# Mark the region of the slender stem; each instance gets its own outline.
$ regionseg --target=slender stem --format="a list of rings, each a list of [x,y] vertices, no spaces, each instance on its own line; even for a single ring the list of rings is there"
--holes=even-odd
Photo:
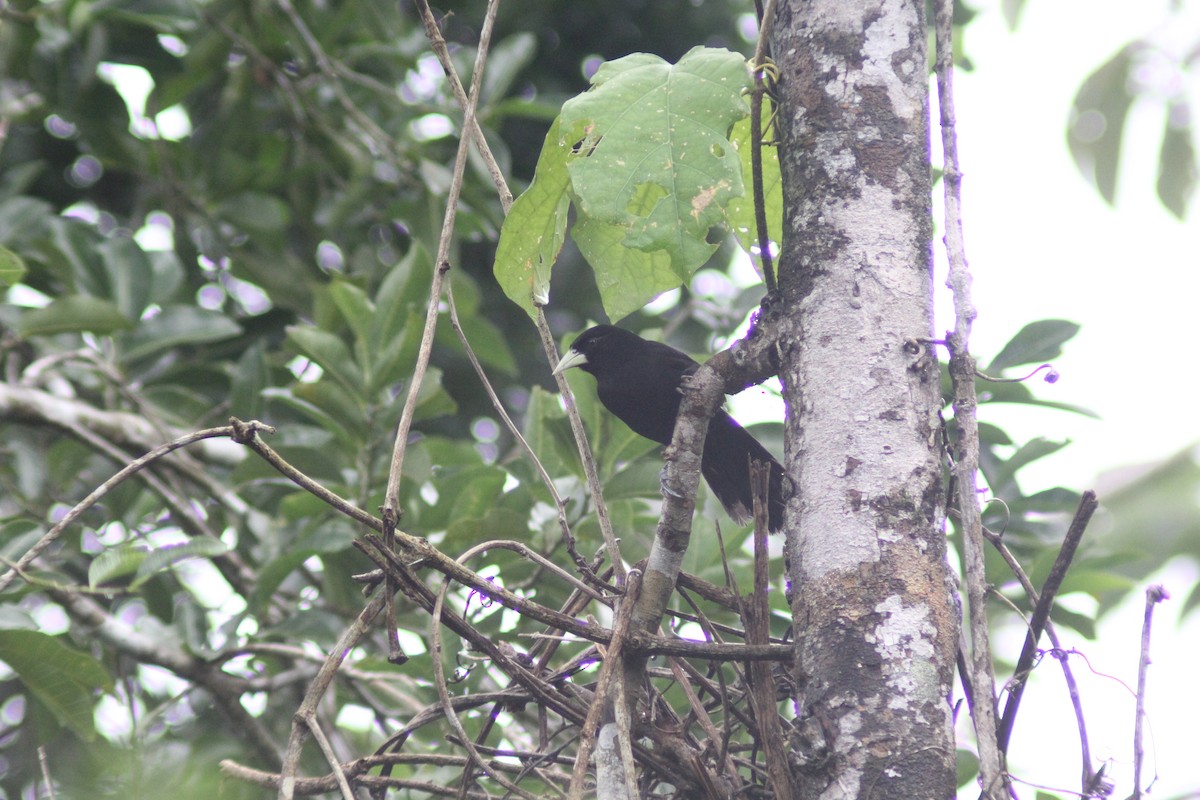
[[[1094,492],[1088,490],[1083,495],[1055,561],[1040,592],[1037,597],[1025,643],[1014,671],[1014,677],[1005,706],[1003,717],[997,729],[997,743],[1002,752],[1006,752],[1022,697],[1027,676],[1037,651],[1037,642],[1048,619],[1055,598],[1089,522],[1098,505],[1098,501]]]
[[[573,395],[564,375],[558,372],[555,376],[560,391],[584,469],[586,478],[596,511],[602,534],[618,588],[624,585],[626,571],[620,552],[619,544],[612,527],[595,463],[583,424],[574,401]],[[559,354],[543,311],[538,308],[537,326],[548,361],[551,365],[558,364]]]
[[[764,280],[769,293],[774,293],[777,287],[766,214],[762,169],[763,132],[762,127],[762,101],[767,89],[763,77],[763,66],[767,55],[770,27],[774,17],[776,0],[768,0],[759,21],[759,33],[756,47],[753,76],[755,85],[751,95],[751,164],[756,231]]]
[[[1149,653],[1151,626],[1155,605],[1171,596],[1162,585],[1156,585],[1147,589],[1140,652],[1136,701],[1134,740],[1134,786],[1131,800],[1139,800],[1143,796],[1141,771],[1144,758],[1143,733],[1143,722],[1145,715],[1145,702],[1147,671],[1150,662]]]
[[[1090,751],[1089,741],[1078,684],[1069,663],[1069,652],[1062,646],[1054,626],[1050,619],[1045,619],[1045,631],[1053,649],[1053,655],[1060,663],[1075,716],[1080,739],[1081,753],[1081,782],[1082,792],[1086,795],[1094,782],[1096,776]],[[992,543],[1021,584],[1032,604],[1037,605],[1040,596],[1026,573],[999,535],[991,533],[985,529],[985,537]]]

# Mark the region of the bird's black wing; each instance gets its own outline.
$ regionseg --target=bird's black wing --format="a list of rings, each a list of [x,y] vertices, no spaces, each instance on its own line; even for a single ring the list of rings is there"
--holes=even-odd
[[[596,376],[598,395],[605,407],[638,434],[665,445],[671,442],[680,404],[682,383],[701,366],[683,352],[662,343],[646,340],[629,331],[609,325],[597,325],[581,334],[555,371],[576,366]],[[734,520],[742,524],[749,518],[752,508],[749,463],[753,459],[770,465],[768,510],[770,531],[781,529],[783,512],[782,483],[783,469],[765,448],[723,410],[718,410],[710,421],[702,461],[702,473],[713,492]]]

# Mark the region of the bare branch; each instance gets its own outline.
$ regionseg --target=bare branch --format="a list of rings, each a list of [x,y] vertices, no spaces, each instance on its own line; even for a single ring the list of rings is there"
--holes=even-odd
[[[1002,753],[1006,752],[1021,700],[1026,678],[1037,650],[1037,642],[1048,618],[1055,598],[1089,522],[1098,505],[1095,493],[1087,490],[1083,495],[1056,559],[1038,596],[1030,622],[1026,640],[1014,671],[1014,677],[1005,706],[1003,717],[997,729],[997,744]]]
[[[64,530],[78,519],[81,514],[98,502],[123,481],[175,450],[205,439],[233,436],[233,429],[229,426],[194,432],[159,446],[128,464],[86,496],[69,511],[5,573],[0,576],[0,592],[9,586],[20,572],[27,570],[34,560],[61,535]]]
[[[986,606],[986,582],[981,513],[976,494],[979,453],[979,437],[976,413],[977,401],[974,383],[975,363],[969,349],[970,328],[977,313],[972,304],[961,217],[961,173],[958,161],[953,96],[953,0],[940,0],[936,5],[936,67],[944,163],[943,178],[945,201],[945,242],[950,269],[947,283],[952,290],[956,321],[947,343],[951,353],[949,368],[954,387],[954,418],[960,432],[959,451],[954,467],[963,534],[971,648],[970,659],[974,697],[972,709],[979,752],[980,774],[985,797],[1001,797],[1007,790],[1003,753],[996,741],[996,718],[995,683]]]
[[[399,504],[399,488],[407,442],[418,398],[430,359],[446,272],[450,269],[449,256],[469,147],[470,138],[464,135],[460,139],[454,163],[452,178],[446,201],[446,207],[435,262],[434,275],[430,290],[428,307],[417,359],[398,427],[385,497],[383,514],[386,534],[398,524]],[[469,131],[474,123],[483,70],[494,25],[498,0],[490,0],[480,33],[480,42],[476,57],[470,93],[464,111],[464,127]]]

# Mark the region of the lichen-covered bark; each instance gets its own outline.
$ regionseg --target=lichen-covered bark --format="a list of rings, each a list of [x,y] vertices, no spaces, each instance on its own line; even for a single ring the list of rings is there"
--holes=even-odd
[[[960,616],[947,578],[941,529],[937,367],[925,345],[913,343],[932,334],[931,237],[926,35],[922,0],[782,0],[773,26],[773,51],[782,76],[779,87],[786,230],[778,277],[785,307],[797,311],[785,327],[781,372],[788,406],[786,467],[795,489],[788,508],[788,572],[797,639],[798,728],[793,741],[800,798],[948,798],[954,795],[954,749],[949,702]]]

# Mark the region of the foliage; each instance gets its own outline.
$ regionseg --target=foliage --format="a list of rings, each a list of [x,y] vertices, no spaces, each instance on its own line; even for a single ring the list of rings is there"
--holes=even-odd
[[[0,311],[0,556],[13,563],[128,461],[184,432],[223,424],[230,415],[275,425],[269,445],[306,474],[367,512],[382,506],[393,434],[413,375],[461,113],[414,13],[387,3],[317,4],[26,2],[5,5],[0,37],[0,286],[13,287]],[[43,747],[61,796],[148,794],[169,783],[179,797],[258,796],[258,789],[216,776],[221,758],[273,770],[300,697],[322,658],[365,605],[357,575],[375,566],[353,546],[364,532],[236,443],[211,438],[108,488],[0,598],[1,792],[24,797],[39,778],[37,748]],[[624,316],[667,287],[683,287],[664,317],[636,311],[626,323],[701,354],[711,350],[711,330],[732,330],[761,296],[760,287],[741,288],[725,273],[728,251],[707,241],[710,227],[747,231],[747,207],[735,197],[746,152],[743,55],[701,51],[726,85],[709,110],[738,152],[707,136],[699,147],[726,172],[673,194],[650,182],[620,195],[606,144],[588,126],[608,109],[601,89],[645,78],[650,92],[668,92],[692,42],[744,48],[729,26],[732,6],[629,2],[532,4],[501,17],[476,117],[505,172],[534,180],[512,211],[542,220],[530,250],[548,266],[524,297],[553,296],[547,315],[559,336],[601,315]],[[485,540],[515,540],[561,564],[566,549],[553,498],[484,395],[462,344],[444,319],[433,343],[433,366],[421,385],[400,488],[401,527],[455,557]],[[527,317],[491,275],[492,248],[512,235],[482,162],[472,159],[460,201],[449,278],[463,334],[561,497],[580,552],[589,557],[601,540],[567,422]],[[534,638],[543,630],[460,587],[447,601],[472,628],[434,653],[429,615],[410,602],[397,619],[409,663],[389,665],[382,633],[355,647],[329,698],[328,730],[340,758],[371,752],[437,702],[435,665],[456,674],[455,696],[482,697],[506,687],[494,666],[478,661],[471,634],[505,645],[522,660],[545,654],[563,684],[586,686],[596,675],[594,650],[574,639],[555,652]],[[628,553],[644,552],[656,518],[659,461],[655,449],[600,409],[584,375],[571,374],[611,511]],[[987,480],[1008,509],[989,508],[989,520],[1031,564],[1043,559],[1076,495],[1061,488],[1024,495],[1015,475],[1059,443],[1014,443],[997,427],[985,427]],[[713,584],[751,585],[746,535],[705,502],[686,569]],[[473,558],[472,570],[549,609],[565,607],[574,587],[499,546]],[[462,716],[472,737],[501,724],[507,748],[540,747],[539,708],[498,703]],[[1053,320],[1017,335],[989,370],[1048,360],[1074,330]],[[443,21],[458,74],[470,72],[479,6],[468,3]],[[583,88],[578,53],[615,57],[638,49],[659,54],[609,64],[594,76],[598,88],[559,113],[562,99]],[[1079,588],[1112,601],[1112,550],[1095,552]],[[440,723],[412,726],[406,749],[434,753],[453,732]],[[611,258],[642,258],[658,269],[633,293]],[[682,163],[697,155],[680,119],[658,131]],[[720,215],[703,205],[684,241],[661,241],[709,193],[721,196]],[[990,403],[1041,403],[1021,384],[996,384]],[[564,243],[567,199],[584,212],[571,234],[599,277]],[[436,782],[462,772],[399,767],[395,777]],[[732,609],[705,609],[716,630],[741,624]],[[690,708],[681,684],[662,691],[672,713]],[[682,601],[676,626],[696,636],[700,623]],[[329,768],[313,747],[301,772],[323,775]],[[733,666],[704,673],[713,684],[738,679]],[[778,184],[768,176],[769,202],[779,208]],[[1063,618],[1086,632],[1093,620]]]
[[[230,415],[267,420],[279,430],[270,443],[290,463],[365,510],[380,507],[393,435],[416,357],[460,112],[417,18],[386,4],[301,8],[223,3],[132,6],[88,3],[9,5],[0,31],[5,134],[0,161],[0,279],[14,288],[0,312],[5,378],[1,388],[0,547],[12,563],[128,460],[183,432],[223,423]],[[218,760],[229,757],[270,769],[291,722],[293,692],[311,680],[313,655],[327,650],[364,603],[353,575],[372,566],[351,544],[361,531],[232,442],[206,441],[117,484],[63,531],[32,572],[3,595],[3,773],[0,790],[18,797],[39,777],[35,748],[45,746],[49,770],[67,797],[102,786],[137,792],[136,752],[152,748],[182,762],[171,783],[178,795],[212,797]],[[558,559],[564,545],[550,495],[486,401],[458,339],[445,323],[434,341],[434,364],[422,384],[400,489],[404,528],[455,554],[485,538],[516,540]],[[486,172],[473,161],[460,202],[451,281],[461,327],[501,396],[523,417],[521,431],[552,474],[581,547],[594,551],[599,539],[559,400],[537,385],[548,376],[525,315],[502,299],[486,256],[503,216]],[[402,668],[386,665],[382,639],[354,652],[349,676],[331,697],[343,720],[332,731],[342,753],[368,752],[415,710],[435,702],[427,615],[410,608],[399,619],[411,661]],[[547,123],[559,109],[539,96],[571,84],[535,66],[562,53],[503,20],[477,116],[502,165],[525,161],[539,139],[512,135]],[[579,392],[613,513],[632,552],[651,534],[658,482],[652,449]],[[709,327],[730,328],[754,300],[723,277],[714,293],[686,290],[673,323],[678,341],[706,350]],[[564,604],[571,587],[545,577],[529,561],[497,551],[471,566],[553,609]],[[555,329],[565,332],[602,313],[596,289],[581,278],[577,253],[565,253],[556,273]],[[462,589],[453,598],[480,631],[522,645],[513,621]],[[460,75],[473,57],[472,36],[447,19]],[[689,566],[696,573],[722,581],[719,553],[698,548]],[[735,573],[747,578],[742,531],[725,531]],[[477,694],[493,685],[487,670],[465,670],[460,691]],[[509,724],[509,741],[518,744],[531,719]],[[417,748],[431,746],[443,732],[420,729]],[[662,54],[678,59],[675,36],[663,36]],[[606,25],[633,11],[608,4]],[[222,795],[249,794],[244,784],[226,781]],[[324,771],[315,753],[305,757],[305,772]],[[640,48],[613,37],[615,54]]]
[[[1181,219],[1185,217],[1200,174],[1196,151],[1195,111],[1189,98],[1194,95],[1197,78],[1195,70],[1200,42],[1194,39],[1182,48],[1160,34],[1133,39],[1091,73],[1081,86],[1074,100],[1067,135],[1071,152],[1081,173],[1096,186],[1102,197],[1110,204],[1115,202],[1118,173],[1124,148],[1123,144],[1127,117],[1136,101],[1149,101],[1157,106],[1162,119],[1162,133],[1159,147],[1156,189],[1159,199],[1172,214]]]

